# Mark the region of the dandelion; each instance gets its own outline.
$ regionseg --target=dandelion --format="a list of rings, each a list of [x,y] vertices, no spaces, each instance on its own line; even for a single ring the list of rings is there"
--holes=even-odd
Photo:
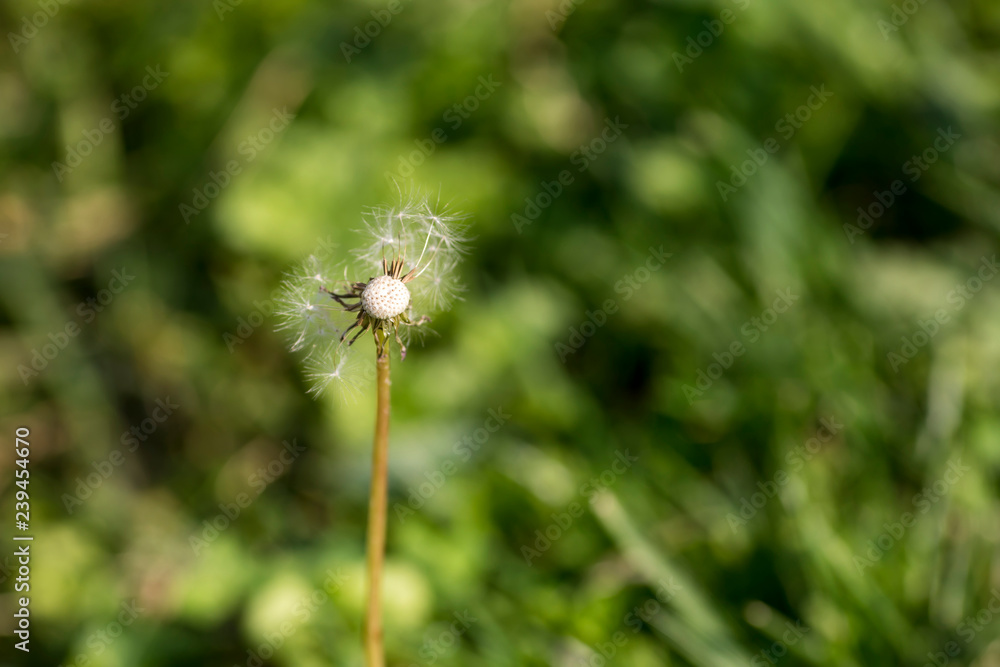
[[[365,218],[361,234],[367,242],[338,263],[327,254],[310,256],[285,282],[277,310],[279,328],[289,333],[291,350],[308,350],[313,368],[325,365],[336,368],[361,336],[371,330],[380,356],[389,341],[396,341],[401,358],[405,358],[412,329],[426,326],[432,313],[449,308],[464,290],[454,274],[467,248],[467,226],[464,216],[435,212],[425,199],[411,198],[398,207],[372,209]]]
[[[355,343],[370,331],[375,342],[377,401],[367,540],[368,598],[364,634],[367,667],[384,667],[381,615],[381,575],[384,558],[387,512],[388,433],[390,406],[390,352],[395,345],[401,360],[405,359],[409,342],[426,331],[432,313],[448,308],[464,291],[454,274],[468,248],[466,217],[433,209],[427,199],[409,195],[398,207],[372,209],[364,218],[360,233],[366,242],[337,262],[327,253],[311,256],[285,281],[276,311],[280,329],[287,332],[292,351],[305,351],[307,374],[316,395],[334,388],[348,399],[358,394],[366,377],[365,366],[357,359]]]

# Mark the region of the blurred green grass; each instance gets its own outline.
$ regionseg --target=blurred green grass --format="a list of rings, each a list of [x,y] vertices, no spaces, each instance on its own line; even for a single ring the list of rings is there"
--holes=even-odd
[[[893,3],[696,2],[630,3],[585,0],[562,10],[557,2],[402,4],[387,20],[388,3],[67,3],[23,44],[14,39],[42,5],[14,0],[0,10],[10,48],[0,49],[0,254],[4,429],[32,428],[34,650],[11,664],[64,665],[349,665],[359,664],[365,514],[373,399],[315,401],[267,312],[283,273],[321,244],[348,250],[362,209],[394,198],[394,175],[472,214],[478,240],[465,266],[466,300],[434,323],[438,334],[395,367],[390,503],[406,506],[449,460],[457,466],[413,514],[389,521],[387,640],[391,665],[923,665],[955,641],[951,664],[999,665],[1000,623],[988,606],[997,584],[999,297],[990,280],[966,300],[950,298],[996,252],[1000,205],[997,40],[1000,6],[985,1],[921,3],[899,30],[883,34]],[[780,147],[723,201],[718,186],[770,138]],[[168,397],[180,407],[131,452],[122,438]],[[916,181],[905,168],[948,127],[962,135]],[[861,236],[844,230],[899,178],[907,187]],[[483,426],[490,408],[510,413],[509,420],[464,461],[454,446]],[[123,268],[137,277],[88,322],[80,309]],[[834,93],[786,140],[778,124],[807,100],[814,85]],[[916,498],[959,458],[970,469],[921,513]],[[950,318],[901,366],[890,358],[942,308]],[[869,568],[856,563],[908,511],[917,519]],[[831,418],[845,426],[799,467],[788,460]],[[67,174],[52,169],[62,161],[110,117],[112,130]],[[119,103],[157,66],[169,74],[121,119]],[[306,450],[261,488],[254,474],[276,460],[285,440]],[[639,460],[597,495],[593,484],[626,449]],[[790,290],[799,300],[764,328],[757,325],[778,290]],[[84,490],[116,449],[125,459],[77,505],[65,499]],[[592,157],[581,151],[618,117],[629,127]],[[575,335],[610,298],[618,308],[580,344]],[[81,328],[50,360],[44,350],[70,321]],[[12,457],[0,458],[5,507],[13,507]],[[124,602],[144,610],[109,642]],[[673,255],[645,278],[638,270],[659,247]],[[573,178],[549,204],[541,194],[567,170]],[[782,471],[789,479],[758,508],[759,492]],[[272,136],[262,132],[279,109],[295,117]],[[694,401],[684,391],[726,364]],[[690,39],[708,44],[679,70]],[[711,26],[728,8],[734,18],[715,36]],[[495,91],[475,97],[483,76],[499,82]],[[733,522],[747,502],[758,511],[743,524]],[[0,606],[13,611],[15,595],[5,587]],[[254,499],[230,519],[241,492]],[[735,341],[746,353],[721,363]],[[472,95],[477,108],[455,118]],[[0,635],[14,629],[5,610]]]

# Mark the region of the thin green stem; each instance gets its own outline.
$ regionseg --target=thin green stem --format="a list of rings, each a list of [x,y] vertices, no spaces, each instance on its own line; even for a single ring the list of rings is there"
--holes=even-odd
[[[368,601],[364,631],[364,643],[367,667],[385,667],[381,606],[382,573],[385,553],[387,516],[388,440],[390,409],[390,370],[387,334],[376,328],[377,402],[369,508],[367,543]]]

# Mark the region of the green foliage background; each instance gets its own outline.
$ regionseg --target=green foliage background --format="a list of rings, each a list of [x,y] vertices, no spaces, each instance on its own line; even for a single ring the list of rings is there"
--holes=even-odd
[[[355,403],[307,398],[303,370],[266,315],[283,273],[323,243],[348,251],[362,210],[395,199],[390,173],[472,214],[477,240],[463,271],[467,298],[434,322],[439,334],[394,367],[390,502],[395,507],[455,466],[417,512],[390,517],[386,643],[392,665],[923,665],[954,641],[953,665],[1000,665],[998,546],[1000,284],[969,282],[995,254],[1000,222],[1000,4],[986,0],[910,0],[892,25],[894,5],[859,0],[700,2],[488,2],[146,2],[9,0],[0,9],[0,235],[0,357],[3,361],[3,535],[13,531],[13,431],[32,428],[32,653],[3,649],[9,664],[119,666],[252,665],[268,642],[281,644],[264,664],[303,667],[360,664],[364,527],[374,400],[366,392]],[[209,527],[279,454],[285,440],[306,448],[217,536]],[[180,406],[132,452],[121,438],[167,398]],[[492,408],[511,417],[465,461],[453,446],[483,427]],[[718,188],[771,138],[779,148],[733,193]],[[81,306],[107,288],[116,269],[136,278],[89,322]],[[105,119],[112,128],[69,174],[52,170]],[[169,74],[122,118],[114,104],[147,77],[147,66]],[[790,137],[777,125],[809,100],[812,86],[832,93]],[[905,189],[866,230],[847,228],[899,179]],[[912,162],[950,128],[961,136],[913,181]],[[617,119],[628,127],[585,165],[578,152]],[[31,362],[71,321],[81,329],[40,371]],[[267,126],[277,108],[295,118],[259,150],[244,142]],[[117,449],[122,463],[78,504],[66,500],[110,461]],[[26,43],[11,39],[43,5],[59,9]],[[197,198],[232,159],[241,169],[210,201]],[[7,560],[0,631],[11,634],[14,599]],[[143,611],[110,643],[123,601]],[[566,169],[573,179],[550,203],[538,195]],[[780,289],[798,298],[775,319],[768,312]],[[618,451],[638,458],[625,473],[610,473]],[[914,334],[937,313],[948,317],[929,338]],[[654,272],[641,269],[660,247],[671,256]],[[464,611],[476,620],[455,637],[450,623]],[[843,426],[820,444],[822,418]],[[613,301],[600,328],[584,324]],[[725,354],[736,341],[746,352],[729,362]],[[809,629],[802,637],[786,634],[786,622]]]

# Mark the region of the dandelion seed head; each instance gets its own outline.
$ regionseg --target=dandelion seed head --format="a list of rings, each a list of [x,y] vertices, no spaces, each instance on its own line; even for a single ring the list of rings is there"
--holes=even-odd
[[[375,278],[368,282],[361,295],[361,304],[365,311],[375,319],[384,320],[393,318],[403,313],[410,304],[410,295],[409,291],[402,281],[387,275],[383,275]]]
[[[340,255],[340,263],[331,260],[333,251],[327,241],[320,252],[307,258],[283,283],[276,310],[280,330],[286,331],[292,351],[308,351],[306,364],[315,394],[335,388],[343,395],[351,394],[356,387],[357,365],[354,342],[365,332],[382,332],[376,337],[379,353],[393,341],[404,359],[409,340],[421,339],[428,330],[429,314],[449,308],[465,290],[458,279],[458,266],[469,249],[468,224],[465,218],[412,193],[402,194],[399,205],[371,209],[362,217],[358,247]]]

